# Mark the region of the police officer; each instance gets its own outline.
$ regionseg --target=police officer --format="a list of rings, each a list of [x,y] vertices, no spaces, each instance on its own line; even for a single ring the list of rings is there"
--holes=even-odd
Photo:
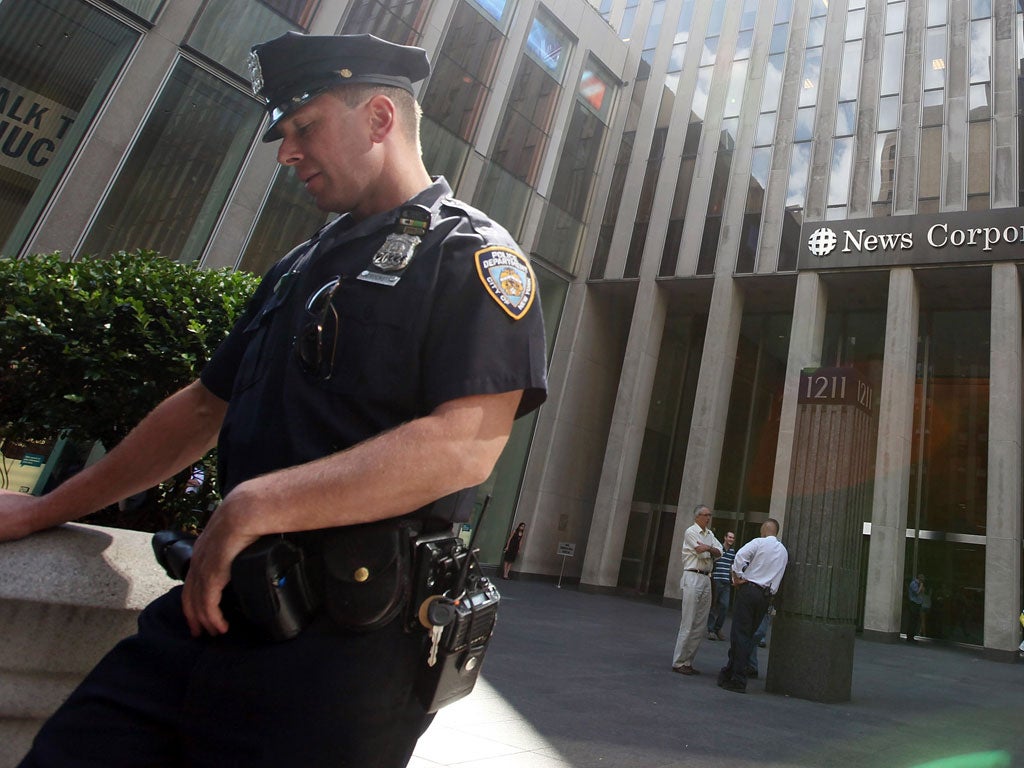
[[[138,634],[117,645],[43,728],[23,766],[291,765],[404,766],[429,719],[412,688],[425,662],[426,632],[408,632],[401,617],[372,632],[350,632],[322,612],[295,639],[273,643],[251,632],[220,608],[234,558],[265,535],[284,534],[306,546],[321,532],[374,521],[409,518],[435,528],[466,520],[478,486],[491,472],[517,417],[538,408],[546,396],[545,342],[535,275],[508,232],[455,197],[445,179],[430,179],[419,153],[419,111],[411,87],[430,73],[425,51],[365,35],[316,37],[290,33],[253,48],[250,66],[255,94],[265,99],[270,120],[263,141],[279,141],[278,161],[292,168],[320,209],[342,214],[270,269],[242,316],[199,379],[163,402],[103,460],[40,499],[13,493],[0,496],[0,539],[15,538],[80,516],[160,482],[218,445],[223,500],[196,543],[187,580],[142,612]]]

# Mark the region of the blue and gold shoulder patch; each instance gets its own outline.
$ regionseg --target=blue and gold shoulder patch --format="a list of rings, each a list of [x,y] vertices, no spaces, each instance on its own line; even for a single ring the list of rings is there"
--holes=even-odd
[[[509,316],[516,320],[521,319],[530,310],[536,294],[536,279],[530,263],[518,252],[508,247],[496,245],[483,248],[474,254],[477,271],[481,281],[490,295]]]

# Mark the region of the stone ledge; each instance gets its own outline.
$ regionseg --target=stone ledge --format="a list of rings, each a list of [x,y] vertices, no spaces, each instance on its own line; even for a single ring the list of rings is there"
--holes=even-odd
[[[17,765],[42,722],[62,702],[80,680],[116,642],[134,631],[137,617],[142,608],[174,585],[154,560],[148,533],[69,523],[18,541],[0,543],[0,740],[0,768]]]

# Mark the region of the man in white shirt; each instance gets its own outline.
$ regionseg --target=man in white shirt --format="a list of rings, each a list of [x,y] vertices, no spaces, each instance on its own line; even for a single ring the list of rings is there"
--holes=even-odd
[[[710,508],[705,505],[698,505],[694,511],[694,523],[684,533],[682,548],[683,573],[680,580],[681,598],[681,620],[674,651],[673,671],[688,676],[700,674],[691,664],[706,632],[706,626],[711,600],[711,576],[714,560],[722,555],[723,546],[716,538],[710,528],[712,514]]]
[[[776,520],[770,518],[761,525],[760,537],[749,542],[737,551],[732,568],[733,583],[737,586],[730,640],[729,661],[719,672],[718,685],[727,690],[741,693],[745,692],[751,652],[754,647],[754,634],[768,609],[773,595],[778,591],[788,562],[788,553],[778,538],[780,527]]]

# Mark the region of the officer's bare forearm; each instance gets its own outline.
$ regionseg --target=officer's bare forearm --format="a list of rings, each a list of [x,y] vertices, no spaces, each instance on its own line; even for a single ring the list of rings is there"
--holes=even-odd
[[[154,486],[196,461],[215,445],[227,404],[212,394],[198,382],[194,382],[163,401],[100,461],[70,478],[44,498],[43,511],[35,522],[36,530],[75,519]]]
[[[350,449],[319,460],[246,481],[230,493],[218,513],[233,516],[240,533],[261,535],[286,531],[305,530],[367,522],[405,514],[453,492],[479,484],[488,478],[507,440],[521,393],[467,397],[447,403],[426,417],[409,422]]]

